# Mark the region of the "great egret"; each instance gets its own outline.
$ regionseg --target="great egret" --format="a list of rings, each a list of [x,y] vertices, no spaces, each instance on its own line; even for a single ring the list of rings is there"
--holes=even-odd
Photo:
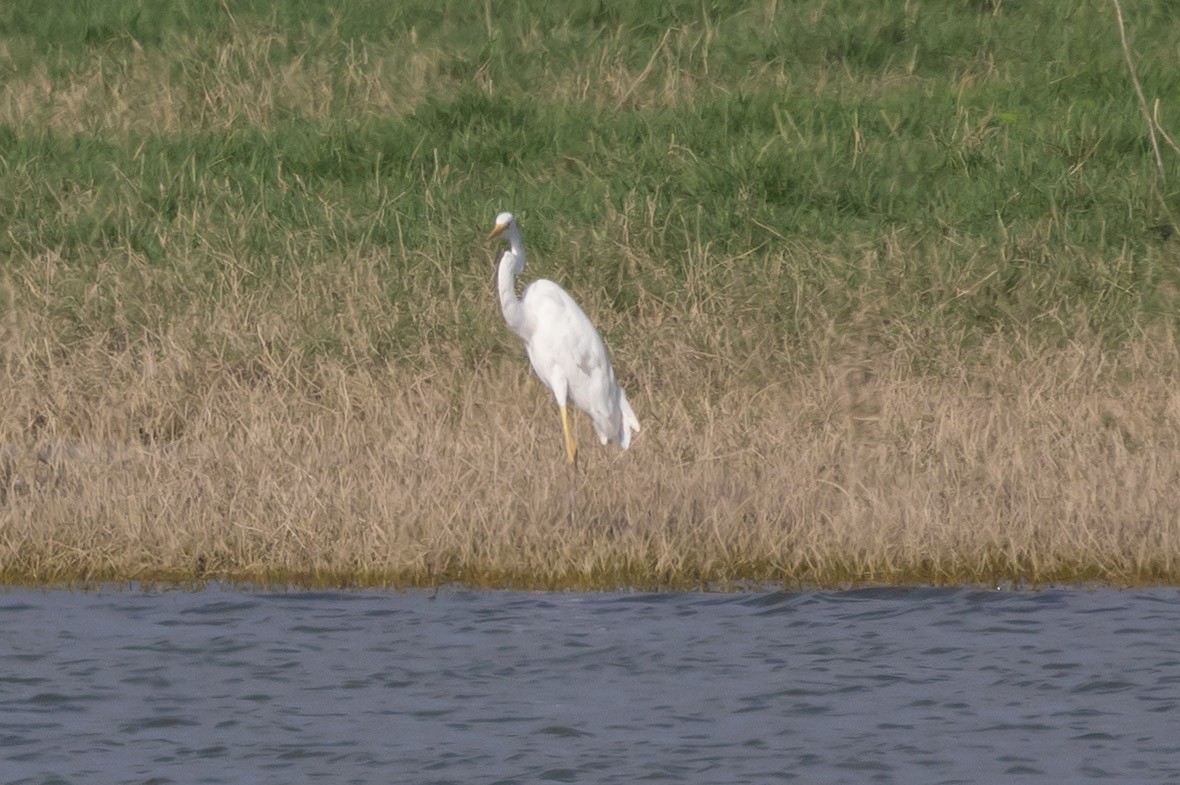
[[[516,296],[515,279],[524,267],[525,257],[520,230],[512,214],[504,211],[496,217],[494,226],[487,239],[502,237],[508,241],[509,247],[500,258],[497,277],[499,297],[504,317],[510,329],[523,340],[533,370],[550,389],[560,410],[568,463],[572,466],[576,463],[577,447],[567,412],[567,397],[590,417],[601,444],[614,441],[623,449],[629,448],[632,431],[639,432],[640,425],[621,387],[617,384],[606,347],[591,321],[568,293],[551,280],[539,279],[526,286],[521,297]]]

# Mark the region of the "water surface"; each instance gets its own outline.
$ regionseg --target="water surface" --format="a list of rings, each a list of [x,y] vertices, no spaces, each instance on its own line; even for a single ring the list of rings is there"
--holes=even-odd
[[[215,587],[200,592],[0,590],[0,783],[643,783],[809,783],[1180,782],[1180,591],[1053,590],[1027,593],[956,589],[897,589],[732,595],[467,592],[263,593]]]

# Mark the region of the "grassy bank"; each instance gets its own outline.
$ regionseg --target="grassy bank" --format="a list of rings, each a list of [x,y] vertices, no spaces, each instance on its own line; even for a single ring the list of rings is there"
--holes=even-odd
[[[527,4],[198,2],[8,3],[0,11],[0,260],[0,580],[208,579],[342,583],[688,587],[759,581],[784,583],[1057,581],[1180,582],[1180,397],[1176,321],[1180,281],[1180,157],[1165,142],[1157,165],[1108,3],[860,3],[668,4],[660,10],[589,1],[552,10]],[[525,278],[550,276],[572,291],[602,329],[644,429],[628,454],[589,448],[576,489],[565,473],[557,414],[498,315],[484,234],[496,210],[516,211],[531,255]],[[1143,92],[1164,131],[1180,132],[1180,23],[1161,1],[1124,9]]]

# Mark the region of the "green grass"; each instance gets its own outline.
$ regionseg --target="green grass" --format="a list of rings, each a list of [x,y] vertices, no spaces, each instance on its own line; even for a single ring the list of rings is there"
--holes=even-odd
[[[34,441],[28,422],[57,416],[62,434],[85,439],[110,435],[80,414],[105,397],[103,363],[125,356],[178,357],[176,400],[144,404],[166,434],[191,432],[202,415],[187,407],[219,372],[301,388],[332,363],[359,375],[390,367],[423,378],[475,378],[521,364],[520,350],[498,323],[490,286],[492,253],[481,240],[499,209],[518,213],[530,255],[527,277],[552,277],[576,293],[607,337],[624,379],[654,403],[691,392],[715,402],[740,389],[758,395],[794,374],[876,357],[934,379],[995,361],[1000,344],[1015,362],[1092,339],[1112,358],[1127,346],[1175,340],[1180,292],[1180,154],[1164,143],[1162,171],[1155,163],[1108,2],[1052,0],[717,2],[406,2],[295,0],[13,0],[0,5],[0,362],[14,376],[34,374],[45,393],[6,412],[0,430],[8,442]],[[1180,20],[1167,0],[1144,0],[1124,8],[1142,87],[1164,130],[1180,136]],[[455,388],[451,408],[465,412],[467,389]],[[692,377],[669,358],[695,363]]]
[[[866,9],[861,3],[673,3],[651,11],[594,0],[556,10],[542,4],[497,4],[490,22],[479,7],[462,3],[12,3],[0,12],[7,90],[19,104],[22,82],[39,80],[55,93],[86,82],[90,106],[120,106],[69,119],[27,96],[19,118],[0,116],[0,195],[7,215],[0,253],[17,262],[51,248],[77,267],[98,252],[118,261],[124,250],[177,278],[180,299],[202,297],[219,275],[209,256],[222,253],[249,271],[256,287],[284,279],[316,258],[383,248],[461,255],[497,208],[517,210],[536,259],[596,262],[563,266],[570,285],[608,288],[614,306],[634,306],[639,287],[669,299],[684,289],[697,253],[742,258],[752,268],[793,247],[823,252],[795,254],[785,283],[755,307],[793,322],[788,300],[823,301],[842,320],[886,295],[885,315],[954,332],[1024,327],[1049,311],[1068,323],[1076,311],[1117,337],[1148,315],[1171,314],[1177,278],[1171,234],[1180,204],[1180,164],[1169,154],[1165,177],[1156,172],[1118,44],[1112,9],[1101,3],[951,3],[919,8],[896,2]],[[1159,99],[1162,127],[1180,129],[1175,66],[1180,27],[1162,3],[1143,3],[1129,19],[1147,96]],[[901,247],[903,270],[867,268],[859,262],[886,244]],[[614,245],[620,241],[643,253],[654,272],[623,263]],[[417,59],[425,85],[401,95],[399,81]],[[948,310],[944,289],[982,283]],[[244,91],[241,106],[217,99]],[[160,126],[163,102],[176,123]],[[201,257],[177,266],[176,251]],[[95,284],[77,269],[77,288]]]

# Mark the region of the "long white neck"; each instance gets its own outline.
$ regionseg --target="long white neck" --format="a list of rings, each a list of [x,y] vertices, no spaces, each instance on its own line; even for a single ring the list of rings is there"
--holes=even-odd
[[[509,249],[502,254],[499,264],[497,276],[498,291],[505,321],[516,334],[527,340],[529,329],[521,300],[516,294],[515,283],[516,276],[524,266],[524,252],[522,240],[518,229],[513,224],[502,234],[509,241]]]

